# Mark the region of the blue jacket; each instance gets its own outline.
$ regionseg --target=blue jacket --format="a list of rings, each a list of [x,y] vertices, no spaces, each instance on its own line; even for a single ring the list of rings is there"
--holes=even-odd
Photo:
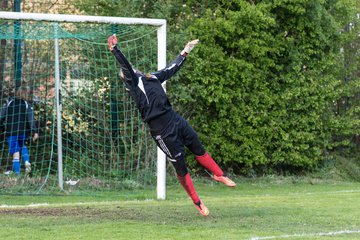
[[[1,110],[0,115],[0,124],[3,124],[5,127],[6,135],[9,136],[24,135],[28,135],[30,131],[33,135],[33,133],[37,133],[37,129],[34,120],[34,113],[32,105],[26,101],[21,99],[15,98],[11,98],[6,102]]]

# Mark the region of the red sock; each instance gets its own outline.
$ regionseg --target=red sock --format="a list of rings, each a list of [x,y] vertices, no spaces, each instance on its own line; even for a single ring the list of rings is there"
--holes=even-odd
[[[194,203],[196,203],[200,201],[200,200],[197,194],[192,181],[191,177],[189,173],[186,174],[186,175],[182,177],[178,175],[177,176],[179,180],[183,187]]]
[[[221,176],[223,175],[223,171],[220,168],[216,163],[212,157],[206,152],[204,155],[200,156],[195,156],[196,160],[203,166],[208,170],[212,172],[213,174],[217,176]]]

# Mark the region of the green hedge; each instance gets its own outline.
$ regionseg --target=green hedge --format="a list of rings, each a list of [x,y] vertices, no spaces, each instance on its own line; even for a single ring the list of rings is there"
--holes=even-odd
[[[352,78],[350,83],[345,81],[347,56],[340,50],[348,42],[353,41],[354,31],[345,32],[347,23],[356,20],[355,7],[348,1],[297,0],[291,1],[278,1],[259,1],[255,4],[250,1],[223,1],[216,10],[208,11],[188,28],[192,35],[200,38],[202,44],[189,56],[186,73],[186,79],[181,82],[187,86],[186,92],[185,105],[196,104],[194,110],[188,114],[207,148],[219,162],[241,172],[247,172],[251,169],[268,172],[278,169],[289,171],[312,168],[322,160],[324,152],[336,146],[349,145],[352,134],[359,133],[358,122],[359,114],[347,114],[360,106],[349,106],[341,116],[336,109],[340,107],[338,102],[359,92],[359,77]]]

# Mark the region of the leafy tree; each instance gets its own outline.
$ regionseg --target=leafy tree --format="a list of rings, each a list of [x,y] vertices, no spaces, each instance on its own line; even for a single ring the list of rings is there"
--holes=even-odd
[[[340,49],[345,33],[341,31],[352,18],[354,6],[347,1],[313,1],[308,0],[242,1],[237,1],[223,1],[215,11],[209,11],[189,27],[192,33],[201,37],[202,44],[198,49],[194,63],[187,71],[187,84],[191,86],[190,95],[196,105],[196,111],[192,112],[192,120],[201,131],[205,145],[210,146],[216,157],[229,165],[245,171],[258,165],[259,172],[265,166],[271,169],[292,170],[314,167],[322,158],[324,151],[332,147],[336,142],[333,138],[334,132],[345,136],[354,129],[354,119],[340,118],[332,111],[333,104],[344,95],[344,83],[341,77],[343,68]],[[342,9],[342,19],[333,12]]]

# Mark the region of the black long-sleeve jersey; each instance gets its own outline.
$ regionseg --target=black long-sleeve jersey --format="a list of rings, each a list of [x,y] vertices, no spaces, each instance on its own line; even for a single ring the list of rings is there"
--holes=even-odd
[[[28,135],[28,132],[37,133],[37,129],[34,120],[34,113],[32,105],[26,101],[21,99],[16,98],[12,98],[7,101],[4,105],[0,113],[0,123],[4,123],[7,136],[24,135]]]
[[[126,87],[137,104],[139,111],[144,122],[148,123],[152,120],[156,119],[161,116],[165,115],[168,112],[173,110],[166,93],[161,84],[170,78],[179,70],[186,59],[185,57],[179,54],[176,58],[163,69],[146,75],[134,69],[120,50],[115,46],[113,51],[112,51],[120,65],[123,74]]]

